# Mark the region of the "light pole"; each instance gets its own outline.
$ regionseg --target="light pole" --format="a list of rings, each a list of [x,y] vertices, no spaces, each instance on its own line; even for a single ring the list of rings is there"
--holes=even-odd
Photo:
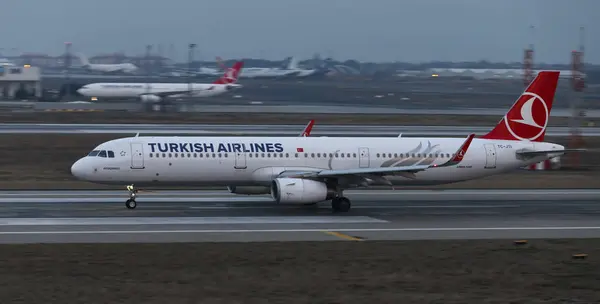
[[[65,58],[64,65],[65,71],[66,85],[65,87],[66,91],[65,98],[66,96],[68,101],[70,97],[71,84],[70,81],[71,54],[71,47],[72,43],[70,42],[65,42]]]
[[[188,63],[188,88],[189,94],[191,97],[192,93],[192,69],[193,55],[194,49],[196,46],[196,44],[192,43],[189,44]]]

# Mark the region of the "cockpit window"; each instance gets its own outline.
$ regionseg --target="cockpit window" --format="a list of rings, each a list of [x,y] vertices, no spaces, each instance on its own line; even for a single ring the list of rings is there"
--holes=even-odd
[[[113,151],[101,150],[92,150],[88,155],[88,156],[95,157],[102,157],[106,158],[106,157],[110,158],[114,158],[115,156],[114,152]]]

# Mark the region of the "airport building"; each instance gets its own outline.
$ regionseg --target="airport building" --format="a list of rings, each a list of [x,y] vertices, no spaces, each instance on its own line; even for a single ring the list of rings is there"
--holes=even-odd
[[[41,72],[39,67],[32,67],[27,65],[23,66],[0,65],[0,99],[8,100],[23,99],[27,99],[40,98],[42,89],[41,82]]]

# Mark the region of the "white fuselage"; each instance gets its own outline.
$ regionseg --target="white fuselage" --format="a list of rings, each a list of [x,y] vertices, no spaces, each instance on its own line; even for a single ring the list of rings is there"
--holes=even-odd
[[[188,83],[93,83],[84,86],[77,91],[84,96],[93,97],[118,98],[131,98],[138,97],[145,94],[148,95],[189,90],[190,87]],[[169,95],[175,98],[183,96],[206,97],[215,96],[226,92],[232,88],[240,86],[236,84],[216,84],[192,83],[191,88],[191,94],[186,93]]]
[[[90,70],[90,71],[105,72],[119,72],[130,73],[134,72],[138,70],[138,67],[130,63],[124,63],[122,64],[92,64],[84,65],[84,68]]]
[[[112,151],[114,158],[87,156],[77,161],[72,168],[73,174],[81,179],[97,183],[113,184],[158,185],[191,185],[195,186],[212,185],[253,185],[268,186],[282,171],[299,170],[339,170],[359,168],[376,168],[388,166],[431,165],[440,165],[448,161],[464,142],[464,138],[395,138],[267,137],[131,137],[112,140],[99,145],[94,150]],[[546,159],[548,155],[522,160],[516,156],[516,150],[558,150],[564,148],[558,144],[539,142],[474,139],[461,162],[455,166],[432,168],[415,174],[415,178],[406,177],[401,174],[385,176],[394,185],[426,185],[450,183],[478,178],[509,171]],[[377,186],[378,180],[374,179],[372,184]]]
[[[249,78],[261,78],[276,77],[291,76],[297,72],[293,70],[282,69],[278,68],[244,68],[244,77]]]

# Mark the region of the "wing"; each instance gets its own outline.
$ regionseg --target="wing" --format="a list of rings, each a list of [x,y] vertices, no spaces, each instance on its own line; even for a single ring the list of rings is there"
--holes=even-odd
[[[453,158],[449,159],[446,163],[439,165],[416,165],[410,166],[388,167],[364,168],[358,168],[334,170],[297,171],[285,171],[279,176],[303,178],[315,178],[338,177],[346,176],[377,175],[387,175],[399,173],[404,175],[408,174],[412,174],[432,168],[444,167],[456,165],[461,162],[471,143],[476,134],[470,134],[460,148],[455,153]]]
[[[140,94],[140,96],[147,95],[157,96],[162,98],[167,97],[174,95],[184,94],[188,94],[195,91],[200,91],[197,89],[195,90],[184,90],[170,91],[162,92],[148,93]]]

